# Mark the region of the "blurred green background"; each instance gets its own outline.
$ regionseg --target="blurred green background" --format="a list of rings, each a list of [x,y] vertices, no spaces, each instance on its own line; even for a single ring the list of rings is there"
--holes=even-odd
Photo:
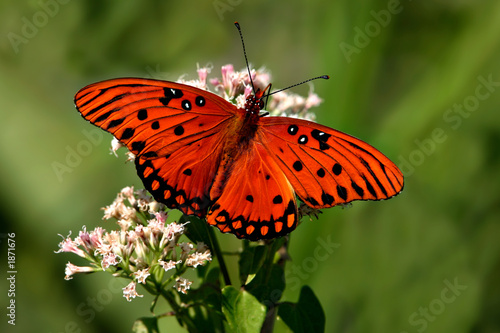
[[[152,77],[173,80],[184,74],[196,78],[196,64],[213,63],[215,76],[222,64],[231,63],[237,68],[245,67],[240,42],[233,21],[241,23],[251,64],[265,66],[273,73],[273,87],[283,87],[317,75],[330,74],[330,81],[315,81],[315,90],[325,101],[316,111],[318,122],[359,137],[377,147],[400,166],[406,175],[404,192],[390,201],[356,203],[349,209],[333,208],[324,211],[319,220],[306,221],[292,234],[290,250],[293,261],[287,264],[289,286],[283,300],[297,301],[300,284],[310,284],[325,308],[327,332],[500,332],[500,148],[500,2],[494,0],[382,1],[253,1],[245,0],[185,1],[72,1],[64,0],[0,1],[0,142],[1,254],[0,258],[1,332],[128,332],[135,318],[148,315],[150,296],[127,303],[108,275],[76,276],[72,281],[63,281],[65,262],[79,262],[70,254],[54,254],[61,235],[102,224],[100,207],[109,204],[121,188],[129,185],[142,186],[132,165],[109,155],[110,135],[98,132],[74,110],[73,94],[85,85],[100,80],[124,76]],[[7,325],[6,308],[8,302],[6,232],[16,233],[16,327]],[[218,235],[224,250],[235,250],[239,243],[232,235]],[[174,318],[162,320],[162,332],[181,332]],[[277,322],[276,332],[287,332],[285,324]],[[292,90],[306,95],[307,85]],[[327,252],[321,244],[338,243]],[[69,157],[71,151],[80,151],[79,158]]]

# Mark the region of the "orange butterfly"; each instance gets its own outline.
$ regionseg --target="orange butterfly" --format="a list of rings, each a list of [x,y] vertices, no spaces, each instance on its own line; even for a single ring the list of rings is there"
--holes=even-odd
[[[403,189],[403,174],[394,163],[372,146],[354,137],[310,121],[285,117],[273,117],[260,114],[269,86],[248,96],[243,109],[210,92],[180,83],[140,78],[120,78],[92,84],[80,90],[75,96],[75,104],[82,116],[93,124],[112,134],[134,154],[137,171],[145,186],[155,199],[170,208],[176,208],[187,214],[206,218],[207,222],[221,230],[249,240],[270,239],[288,234],[298,225],[297,196],[311,208],[324,208],[359,200],[377,200],[391,198]]]

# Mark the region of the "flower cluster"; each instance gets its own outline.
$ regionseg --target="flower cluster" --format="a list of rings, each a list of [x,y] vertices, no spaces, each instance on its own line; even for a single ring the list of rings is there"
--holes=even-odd
[[[212,259],[210,251],[205,244],[199,242],[196,246],[188,242],[178,242],[184,231],[185,224],[173,222],[166,224],[167,214],[163,205],[157,202],[143,190],[135,190],[131,187],[126,187],[117,196],[112,204],[104,208],[104,219],[114,219],[119,226],[119,230],[107,231],[99,226],[91,231],[87,231],[85,226],[73,240],[69,235],[60,242],[58,252],[71,252],[87,260],[90,266],[77,266],[69,262],[66,267],[66,280],[72,279],[73,275],[77,273],[88,273],[98,271],[110,271],[116,276],[124,277],[134,280],[123,289],[123,294],[129,302],[131,298],[143,297],[136,292],[136,283],[147,285],[148,281],[152,286],[165,286],[175,281],[174,287],[180,292],[186,293],[192,282],[179,276],[189,267],[195,267],[203,265]],[[164,281],[165,272],[170,270],[174,272]]]
[[[253,91],[250,78],[247,70],[235,71],[233,65],[229,64],[221,67],[221,78],[212,78],[208,80],[213,87],[215,93],[241,108],[244,107],[246,99]],[[308,110],[318,105],[323,101],[313,92],[312,87],[306,98],[287,91],[282,91],[270,96],[266,110],[273,116],[280,116],[299,117],[304,119],[315,120],[315,115]],[[264,68],[257,70],[251,70],[252,81],[255,89],[263,90],[271,83],[271,74]],[[191,85],[201,89],[210,90],[207,84],[207,77],[211,70],[211,67],[198,68],[198,79],[189,81],[181,79],[178,82]]]

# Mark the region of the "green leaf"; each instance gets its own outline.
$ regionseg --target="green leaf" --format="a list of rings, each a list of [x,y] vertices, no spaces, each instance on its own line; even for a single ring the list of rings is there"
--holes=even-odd
[[[247,283],[247,279],[249,274],[255,274],[263,264],[266,257],[266,247],[261,245],[259,246],[252,246],[245,249],[241,254],[238,263],[239,264],[240,280],[243,284]]]
[[[301,290],[298,303],[285,302],[280,305],[278,311],[279,316],[293,332],[297,333],[304,332],[324,332],[325,328],[325,315],[320,303],[311,288],[307,286],[303,286]]]
[[[132,332],[137,333],[157,333],[159,332],[157,319],[156,317],[141,317],[135,321],[132,327]]]
[[[220,286],[220,278],[219,280],[220,274],[220,269],[219,267],[215,267],[211,269],[210,269],[206,275],[204,279],[204,283],[213,285],[214,286]]]
[[[257,274],[248,285],[245,286],[245,289],[257,298],[262,303],[268,306],[279,301],[285,288],[285,284],[283,267],[278,264],[273,264],[268,273],[267,267],[262,267]]]
[[[229,329],[228,331],[234,332],[249,333],[253,332],[258,333],[260,331],[266,315],[266,308],[251,294],[244,290],[238,290],[232,286],[227,286],[222,291],[222,310],[226,318]]]

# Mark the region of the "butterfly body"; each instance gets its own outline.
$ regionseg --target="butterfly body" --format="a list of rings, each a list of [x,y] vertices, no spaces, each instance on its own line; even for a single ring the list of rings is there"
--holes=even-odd
[[[82,116],[95,125],[111,133],[136,156],[135,163],[139,177],[156,200],[190,215],[205,217],[210,225],[216,226],[223,232],[230,232],[241,238],[253,240],[274,238],[290,233],[297,225],[298,217],[296,196],[312,208],[326,208],[356,200],[380,200],[396,195],[403,189],[403,177],[401,171],[385,156],[367,143],[346,134],[316,123],[300,119],[259,115],[267,88],[248,96],[244,108],[239,108],[213,93],[187,85],[165,81],[129,78],[104,81],[87,86],[76,94],[75,103]]]

